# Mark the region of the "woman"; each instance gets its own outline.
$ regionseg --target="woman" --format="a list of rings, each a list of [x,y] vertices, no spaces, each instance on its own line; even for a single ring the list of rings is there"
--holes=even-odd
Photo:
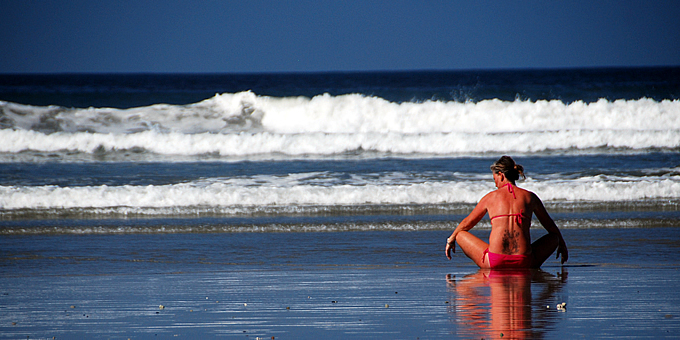
[[[538,268],[557,248],[557,258],[562,254],[561,263],[565,263],[568,258],[568,252],[566,244],[559,230],[547,212],[540,199],[533,193],[515,186],[515,182],[520,176],[524,177],[523,167],[515,163],[511,157],[503,156],[491,166],[495,183],[497,189],[484,196],[473,210],[457,227],[447,240],[446,251],[447,258],[451,260],[451,251],[455,252],[456,241],[465,254],[470,258],[481,268]],[[488,211],[491,218],[492,229],[487,243],[468,232],[484,217]],[[530,228],[533,213],[549,233],[531,244]]]

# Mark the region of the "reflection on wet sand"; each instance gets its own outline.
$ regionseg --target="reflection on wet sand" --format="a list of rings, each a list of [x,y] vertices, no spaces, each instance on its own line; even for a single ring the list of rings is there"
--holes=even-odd
[[[539,339],[544,337],[545,333],[550,327],[554,320],[548,313],[555,312],[555,295],[562,288],[568,276],[565,268],[555,276],[540,270],[497,270],[481,269],[477,272],[457,280],[453,275],[447,275],[447,281],[453,302],[449,310],[453,317],[459,334],[462,338],[507,339]],[[551,305],[551,309],[546,309],[547,305]]]

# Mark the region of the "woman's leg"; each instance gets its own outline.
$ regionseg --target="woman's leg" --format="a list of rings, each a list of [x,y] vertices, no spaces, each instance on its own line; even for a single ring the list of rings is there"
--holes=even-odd
[[[559,243],[559,237],[555,234],[547,234],[535,241],[532,245],[532,251],[534,259],[533,258],[532,268],[539,268],[554,252],[557,248]]]
[[[462,231],[457,234],[456,238],[456,242],[467,256],[481,268],[489,268],[489,263],[488,258],[482,258],[484,257],[489,257],[483,253],[488,249],[489,245],[485,242],[470,233],[465,231]]]

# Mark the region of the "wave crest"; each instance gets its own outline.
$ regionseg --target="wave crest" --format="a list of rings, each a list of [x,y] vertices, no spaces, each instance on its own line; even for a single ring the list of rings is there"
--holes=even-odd
[[[551,150],[610,148],[644,149],[651,148],[680,148],[680,100],[655,101],[651,99],[564,103],[560,101],[502,101],[497,99],[465,103],[436,101],[393,103],[380,98],[354,94],[338,96],[292,97],[279,98],[256,95],[250,91],[230,94],[219,94],[198,103],[187,105],[169,105],[163,104],[127,109],[96,108],[74,109],[59,107],[36,107],[0,101],[0,152],[13,153],[30,150],[41,152],[67,151],[92,152],[139,149],[159,154],[176,155],[217,154],[223,156],[238,156],[259,154],[314,155],[333,155],[357,150],[402,154],[443,154],[493,152],[539,152]]]

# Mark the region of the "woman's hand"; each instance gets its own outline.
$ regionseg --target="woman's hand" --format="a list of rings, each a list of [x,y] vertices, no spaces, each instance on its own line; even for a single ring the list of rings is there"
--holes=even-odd
[[[447,239],[447,242],[445,250],[446,254],[446,256],[450,261],[451,259],[451,253],[455,253],[455,238],[453,235]]]
[[[564,240],[560,234],[560,238],[557,251],[556,260],[560,255],[562,256],[561,260],[561,264],[564,264],[568,259],[568,250],[566,244]]]

